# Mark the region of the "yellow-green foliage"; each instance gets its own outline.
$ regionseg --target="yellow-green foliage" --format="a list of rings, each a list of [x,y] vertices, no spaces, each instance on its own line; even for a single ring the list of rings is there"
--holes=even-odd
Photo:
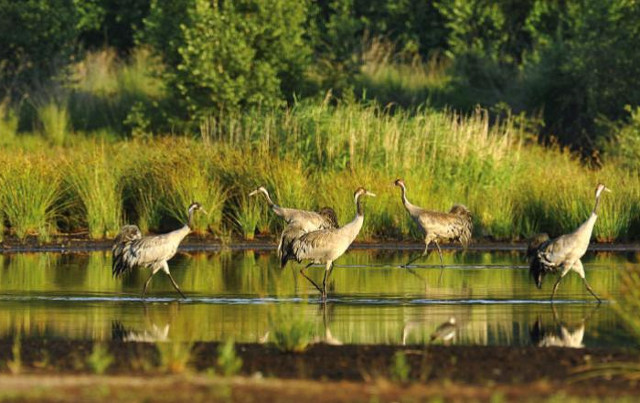
[[[105,146],[95,145],[88,154],[84,153],[71,153],[66,162],[64,170],[66,174],[65,179],[69,184],[70,190],[78,199],[88,227],[90,236],[94,238],[113,237],[118,231],[122,223],[122,190],[120,189],[121,163],[117,155],[107,155]]]
[[[160,342],[155,343],[160,355],[160,366],[163,371],[174,374],[186,372],[188,365],[191,358],[191,353],[193,345],[192,343],[187,343],[181,342],[172,341],[168,342]]]
[[[55,227],[54,219],[57,212],[63,207],[59,198],[61,190],[59,168],[60,160],[54,160],[40,153],[27,155],[19,155],[0,159],[0,164],[4,167],[0,173],[0,203],[5,217],[11,228],[18,238],[23,239],[28,235],[37,235],[43,238],[47,238]]]
[[[70,131],[70,121],[69,112],[67,106],[56,102],[52,100],[46,103],[41,106],[37,107],[37,112],[38,118],[41,128],[41,132],[44,138],[56,145],[62,145],[64,142],[67,135]]]
[[[195,215],[195,230],[219,235],[235,228],[247,239],[255,231],[277,233],[284,223],[267,209],[262,196],[250,201],[246,195],[260,185],[266,186],[279,205],[309,209],[331,206],[336,210],[340,224],[348,223],[356,213],[352,195],[359,185],[379,195],[365,201],[365,222],[360,239],[420,236],[401,203],[400,190],[392,184],[397,177],[404,178],[411,202],[429,209],[446,211],[455,203],[465,204],[473,213],[476,236],[489,236],[499,239],[518,239],[543,230],[554,236],[571,231],[587,218],[593,206],[595,184],[603,182],[615,192],[603,194],[594,237],[601,241],[638,239],[637,218],[640,207],[640,179],[612,164],[598,170],[586,169],[575,156],[563,150],[528,144],[516,118],[490,125],[487,113],[481,109],[467,116],[445,111],[423,110],[412,115],[400,111],[391,115],[376,105],[347,104],[331,107],[323,103],[303,103],[285,111],[265,111],[225,117],[207,141],[174,136],[150,140],[96,142],[75,134],[67,147],[34,152],[46,143],[31,136],[18,136],[0,152],[4,168],[0,180],[11,185],[0,188],[2,210],[11,229],[22,238],[28,233],[49,234],[55,213],[74,218],[65,228],[78,229],[87,226],[93,237],[112,236],[122,221],[137,223],[144,232],[156,232],[175,228],[186,219],[186,207],[193,201],[199,201],[208,213]],[[23,223],[31,214],[26,211],[42,211],[36,225]]]
[[[216,362],[218,369],[222,375],[227,376],[232,376],[237,374],[241,370],[242,366],[242,359],[238,357],[236,353],[234,341],[231,339],[229,339],[225,342],[220,344],[218,348],[218,356]]]

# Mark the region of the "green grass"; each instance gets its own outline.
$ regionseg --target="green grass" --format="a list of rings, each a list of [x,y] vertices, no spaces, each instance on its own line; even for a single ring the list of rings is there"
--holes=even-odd
[[[110,51],[93,53],[75,67],[74,81],[59,103],[45,104],[51,108],[49,130],[48,140],[24,132],[4,138],[0,158],[4,168],[0,176],[0,215],[4,215],[4,234],[49,236],[55,232],[87,232],[94,238],[111,237],[122,223],[137,223],[144,232],[162,232],[177,228],[186,218],[187,205],[198,200],[208,213],[195,216],[195,231],[223,237],[230,232],[248,240],[255,232],[277,234],[284,223],[267,209],[263,200],[246,200],[247,193],[262,184],[268,188],[276,202],[282,206],[309,209],[332,206],[342,225],[354,218],[353,191],[362,185],[379,196],[365,201],[365,223],[359,239],[414,239],[421,236],[400,202],[400,192],[392,183],[398,177],[405,179],[411,202],[429,209],[447,211],[455,202],[467,205],[474,216],[474,236],[514,241],[544,230],[554,236],[571,231],[590,215],[596,183],[603,182],[615,192],[604,195],[594,237],[601,241],[640,240],[640,179],[613,161],[596,170],[584,166],[574,154],[554,146],[543,148],[530,140],[536,136],[526,130],[531,126],[520,117],[509,116],[494,122],[484,109],[466,114],[424,106],[408,110],[367,102],[328,102],[332,99],[302,101],[285,110],[262,109],[227,115],[202,127],[201,138],[175,135],[154,137],[147,131],[153,122],[133,116],[164,100],[164,90],[155,76],[157,63],[142,49],[123,62]],[[446,87],[446,68],[438,62],[402,64],[392,60],[383,45],[373,46],[362,74],[384,86],[388,75],[402,81],[401,92],[416,87]],[[5,106],[0,111],[12,134],[17,113]],[[127,141],[125,121],[134,122],[141,135]],[[72,126],[81,132],[69,133]]]
[[[112,155],[108,156],[105,151],[99,144],[88,154],[72,154],[66,161],[65,170],[66,174],[65,179],[69,185],[70,190],[77,198],[80,205],[80,211],[84,215],[90,236],[95,239],[106,237],[115,237],[122,223],[122,193],[120,179],[121,167],[117,160],[117,156]]]
[[[37,107],[37,113],[40,126],[40,130],[43,137],[55,145],[62,145],[71,130],[70,125],[70,117],[67,105],[51,100]]]
[[[27,235],[36,235],[46,240],[55,229],[55,219],[59,211],[65,208],[65,203],[59,199],[62,189],[59,173],[57,169],[59,161],[52,161],[40,154],[27,156],[19,155],[8,158],[2,161],[4,167],[0,175],[0,203],[5,217],[13,233],[20,239],[25,239]]]

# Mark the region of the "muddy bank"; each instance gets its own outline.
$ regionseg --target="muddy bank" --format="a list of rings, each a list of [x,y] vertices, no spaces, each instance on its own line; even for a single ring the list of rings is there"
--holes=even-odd
[[[77,253],[111,250],[112,240],[93,240],[84,235],[62,235],[53,237],[50,242],[42,242],[35,238],[28,238],[24,241],[9,237],[0,242],[0,253],[46,252]],[[202,236],[190,235],[180,246],[179,250],[183,252],[216,252],[224,250],[249,250],[268,251],[276,249],[277,241],[276,237],[263,237],[250,241],[234,241],[230,243],[222,242],[219,238],[212,236]],[[356,241],[350,249],[396,250],[405,251],[419,251],[424,249],[424,243],[413,240],[374,240],[370,241]],[[527,247],[526,242],[500,242],[488,239],[474,239],[472,244],[468,246],[467,250],[474,251],[525,251]],[[616,252],[640,252],[640,243],[591,243],[589,251]],[[462,246],[455,244],[445,244],[440,247],[445,250],[462,250]]]
[[[406,358],[409,382],[423,384],[450,382],[463,385],[530,385],[544,383],[556,388],[564,388],[570,383],[579,393],[592,394],[640,392],[640,384],[633,384],[621,378],[606,379],[598,378],[576,382],[576,368],[590,368],[604,363],[621,362],[638,362],[640,355],[636,349],[583,349],[526,347],[420,346],[356,345],[335,346],[320,344],[311,345],[304,353],[284,353],[269,345],[255,344],[236,344],[236,350],[243,363],[240,375],[284,379],[297,379],[360,382],[370,382],[380,379],[392,379],[397,376],[398,368],[394,359],[395,353],[402,352]],[[93,343],[88,341],[36,340],[28,339],[20,341],[21,373],[45,375],[50,374],[76,374],[91,373],[88,359],[93,349]],[[155,344],[112,341],[105,345],[115,360],[106,373],[112,375],[138,375],[163,373],[168,357],[163,357]],[[218,343],[194,343],[188,356],[187,368],[200,373],[215,370]],[[0,362],[9,363],[12,359],[13,339],[1,339],[0,344]],[[9,364],[1,365],[1,373],[9,374]]]

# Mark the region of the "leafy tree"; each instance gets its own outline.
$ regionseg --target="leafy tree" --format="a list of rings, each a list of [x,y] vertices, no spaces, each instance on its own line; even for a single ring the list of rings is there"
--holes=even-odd
[[[311,49],[303,37],[308,7],[308,2],[285,0],[248,0],[236,1],[182,0],[175,3],[152,2],[149,18],[146,21],[147,30],[143,38],[162,56],[167,65],[165,77],[169,89],[178,103],[181,111],[192,121],[219,116],[221,111],[257,106],[271,107],[282,104],[299,86],[311,54]]]
[[[548,132],[557,136],[565,143],[577,144],[588,149],[594,147],[598,136],[604,135],[597,124],[598,119],[616,120],[629,117],[624,105],[640,105],[640,49],[637,45],[637,40],[640,36],[640,3],[626,0],[593,0],[558,2],[538,0],[529,17],[527,27],[534,41],[534,50],[526,65],[526,84],[529,109],[542,109]]]
[[[79,14],[74,2],[70,0],[25,0],[21,1],[5,0],[0,0],[0,98],[16,95],[18,91],[25,91],[35,82],[42,83],[69,63],[74,50],[75,41],[77,34]]]

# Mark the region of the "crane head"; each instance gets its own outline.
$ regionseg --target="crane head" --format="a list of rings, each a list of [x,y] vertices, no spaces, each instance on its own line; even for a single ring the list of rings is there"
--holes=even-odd
[[[196,211],[201,210],[206,213],[199,202],[192,202],[188,209],[189,214],[190,214]]]
[[[601,183],[600,182],[597,186],[596,191],[596,198],[600,197],[601,193],[604,191],[611,192],[611,190]]]
[[[405,185],[403,180],[399,178],[395,180],[395,183],[394,181],[395,186],[399,186],[404,187]]]
[[[354,197],[357,199],[361,196],[368,196],[373,197],[377,196],[374,193],[370,192],[363,187],[359,187],[354,193]]]
[[[261,192],[267,195],[269,194],[264,186],[260,186],[250,193],[249,194],[250,198],[252,196],[254,196]]]

